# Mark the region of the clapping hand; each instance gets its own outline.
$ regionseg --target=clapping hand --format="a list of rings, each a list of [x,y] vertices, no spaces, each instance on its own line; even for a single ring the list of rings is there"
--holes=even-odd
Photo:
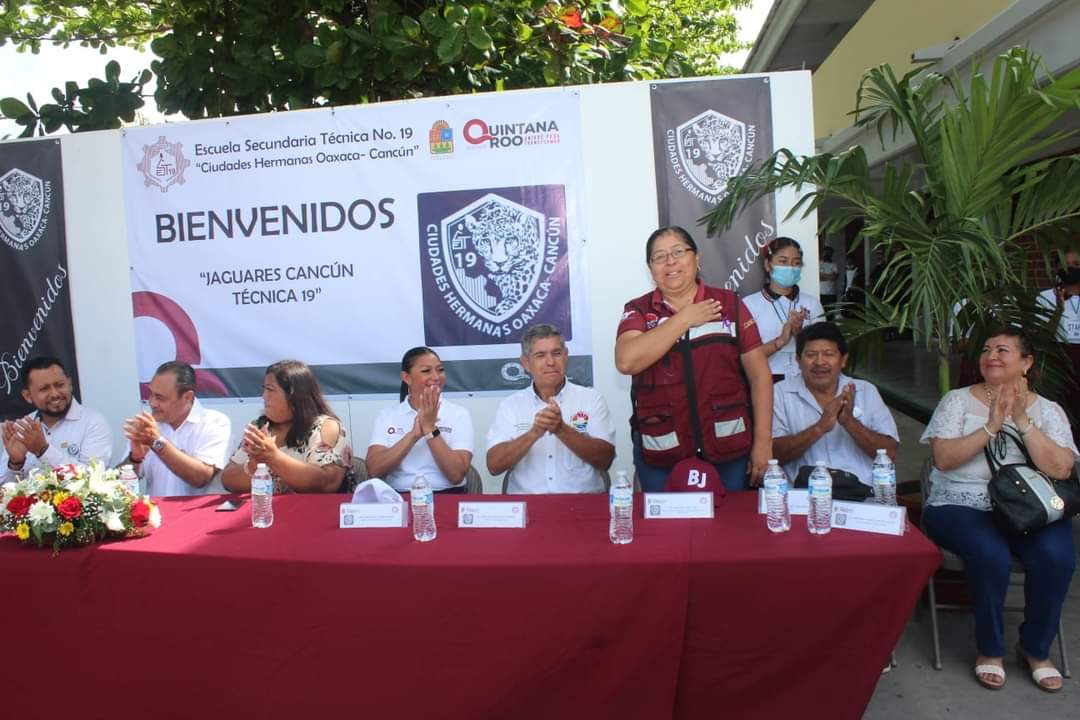
[[[421,437],[431,432],[437,427],[439,406],[441,394],[441,388],[436,385],[429,385],[424,388],[419,397],[419,404],[417,416],[417,423],[414,427],[418,430]]]
[[[1004,424],[1005,418],[1012,415],[1016,396],[1016,388],[1010,384],[999,388],[996,397],[991,397],[990,402],[990,409],[987,427],[991,432],[995,434],[1001,430]]]
[[[849,382],[842,390],[839,396],[841,399],[841,407],[837,417],[837,421],[842,427],[846,427],[849,422],[854,418],[853,412],[855,404],[855,385]]]
[[[123,427],[124,436],[134,444],[136,443],[149,447],[161,434],[156,421],[150,412],[144,411],[125,421]]]
[[[9,461],[12,465],[18,466],[25,462],[28,449],[20,439],[15,421],[7,421],[2,423],[2,435],[3,445],[8,455]]]
[[[1025,428],[1025,432],[1030,425],[1030,421],[1027,415],[1028,397],[1029,392],[1028,383],[1026,377],[1021,377],[1012,387],[1015,398],[1011,410],[1011,416],[1015,425],[1019,428]]]
[[[243,446],[250,459],[256,463],[268,464],[278,451],[277,443],[273,435],[264,429],[252,424],[248,424],[245,429],[243,439]]]
[[[28,451],[33,453],[38,456],[42,455],[48,447],[48,442],[42,425],[40,420],[26,417],[16,421],[15,423],[17,438]]]
[[[561,409],[554,399],[550,399],[545,407],[535,415],[533,429],[540,435],[549,432],[556,435],[563,425]]]
[[[822,415],[818,422],[822,431],[826,433],[832,430],[840,418],[845,408],[848,399],[847,388],[841,393],[832,397],[822,408]]]

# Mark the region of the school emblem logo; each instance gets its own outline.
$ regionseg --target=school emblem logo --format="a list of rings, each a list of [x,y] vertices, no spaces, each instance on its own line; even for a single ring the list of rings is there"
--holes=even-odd
[[[151,145],[143,145],[143,158],[136,168],[143,174],[145,187],[155,186],[159,188],[162,193],[167,192],[171,186],[185,183],[184,172],[192,163],[184,157],[182,143],[169,143],[165,136],[159,136],[158,141]]]
[[[453,131],[449,124],[443,120],[438,120],[432,126],[429,132],[429,148],[430,154],[437,156],[450,154],[454,153]]]
[[[579,432],[585,432],[587,428],[589,420],[588,414],[584,411],[576,411],[572,417],[570,423],[573,428]]]
[[[717,202],[724,197],[729,179],[738,175],[751,163],[753,150],[754,127],[710,109],[703,112],[677,127],[675,133],[678,157],[678,166],[673,168],[684,186],[689,182],[710,202]]]
[[[6,244],[17,250],[25,250],[34,246],[46,231],[51,203],[51,184],[18,168],[13,168],[0,177],[0,234]]]
[[[483,344],[514,342],[530,324],[550,321],[566,331],[570,328],[566,218],[563,186],[523,187],[421,194],[418,198],[423,263],[422,278],[425,306],[425,340],[432,346]]]

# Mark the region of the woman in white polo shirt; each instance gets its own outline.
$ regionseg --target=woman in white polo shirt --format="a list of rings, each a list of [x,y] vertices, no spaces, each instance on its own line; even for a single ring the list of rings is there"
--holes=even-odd
[[[779,382],[787,375],[797,375],[799,371],[795,350],[795,337],[804,326],[824,319],[824,311],[818,298],[801,291],[798,285],[801,275],[803,256],[800,244],[792,238],[782,236],[774,239],[766,246],[763,263],[768,280],[761,290],[741,298],[751,312],[758,327],[764,352],[767,357],[774,382]]]
[[[382,409],[376,419],[366,459],[369,476],[383,479],[397,491],[411,490],[416,474],[423,474],[436,492],[464,492],[464,480],[471,463],[474,437],[472,421],[466,409],[440,397],[446,381],[444,366],[433,349],[421,346],[409,350],[402,358],[400,404]]]

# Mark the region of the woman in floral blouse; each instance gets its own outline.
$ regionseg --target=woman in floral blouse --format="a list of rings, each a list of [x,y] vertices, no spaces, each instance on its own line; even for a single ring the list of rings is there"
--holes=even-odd
[[[318,382],[308,365],[300,361],[284,360],[267,367],[263,392],[264,414],[246,427],[242,441],[222,475],[223,486],[231,492],[249,492],[252,477],[258,463],[265,463],[271,472],[275,493],[310,492],[337,492],[347,488],[347,476],[351,475],[352,454],[345,429],[330,409],[322,395]]]

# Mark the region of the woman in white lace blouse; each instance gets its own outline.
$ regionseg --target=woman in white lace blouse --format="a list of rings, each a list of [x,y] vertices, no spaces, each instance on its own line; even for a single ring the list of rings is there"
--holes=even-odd
[[[345,429],[334,415],[323,397],[318,382],[309,366],[299,360],[285,360],[272,364],[266,371],[263,394],[264,414],[246,427],[242,441],[222,475],[223,486],[231,492],[250,492],[252,476],[258,463],[265,463],[271,472],[275,494],[299,492],[334,492],[351,489],[346,481],[351,474],[352,453]]]
[[[939,403],[921,439],[932,446],[931,490],[923,516],[926,532],[936,543],[962,557],[975,618],[977,654],[975,676],[983,686],[997,690],[1005,684],[1003,611],[1012,555],[1023,563],[1026,574],[1024,620],[1020,628],[1017,655],[1019,665],[1031,668],[1033,681],[1043,691],[1058,692],[1063,679],[1049,659],[1050,645],[1057,631],[1061,610],[1077,562],[1070,519],[1064,519],[1019,538],[1002,534],[992,521],[988,487],[991,472],[984,454],[984,447],[1002,464],[1026,462],[1013,437],[1023,442],[1037,467],[1052,479],[1068,478],[1078,456],[1066,414],[1059,405],[1029,390],[1035,360],[1029,339],[1018,328],[1007,327],[999,330],[984,344],[979,366],[984,382],[947,393]]]

